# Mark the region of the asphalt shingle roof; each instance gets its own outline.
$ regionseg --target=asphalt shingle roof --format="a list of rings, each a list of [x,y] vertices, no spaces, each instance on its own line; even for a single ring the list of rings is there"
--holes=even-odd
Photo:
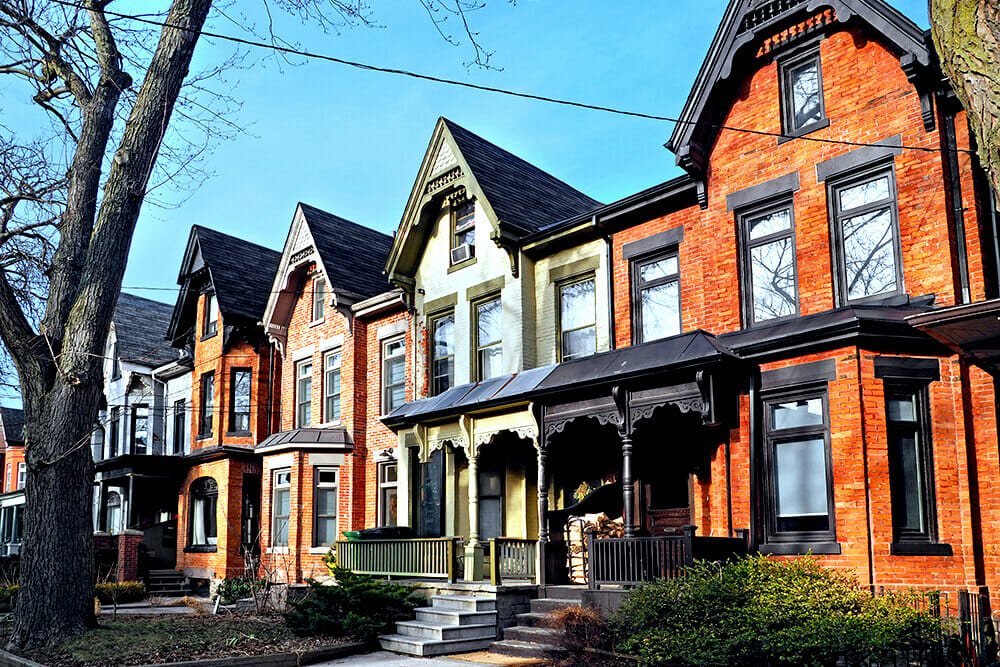
[[[500,221],[518,226],[528,231],[536,231],[549,224],[569,218],[600,206],[600,203],[546,172],[447,119],[443,119],[477,182]]]
[[[394,240],[390,236],[300,202],[301,209],[327,273],[327,278],[332,289],[346,290],[367,297],[377,295],[391,289],[383,270]]]
[[[177,359],[177,351],[167,343],[166,338],[173,307],[167,304],[122,292],[119,297],[113,316],[114,327],[117,338],[119,358],[152,367]]]
[[[0,407],[0,419],[2,419],[4,431],[4,436],[7,443],[23,444],[24,419],[23,410],[16,408]]]
[[[202,257],[210,272],[220,310],[223,316],[237,316],[257,322],[262,319],[281,257],[279,252],[221,232],[195,225],[196,232]]]

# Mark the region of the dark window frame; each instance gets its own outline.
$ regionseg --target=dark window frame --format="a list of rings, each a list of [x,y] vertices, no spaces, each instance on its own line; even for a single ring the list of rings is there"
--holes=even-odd
[[[819,45],[813,48],[782,60],[778,63],[779,77],[779,101],[782,130],[784,137],[793,138],[799,137],[829,126],[830,121],[826,111],[822,61]],[[800,126],[796,126],[794,116],[795,112],[792,75],[793,71],[811,62],[816,61],[820,118]]]
[[[894,378],[885,378],[883,384],[886,427],[886,440],[888,451],[890,492],[892,511],[893,545],[920,544],[938,544],[938,533],[936,487],[934,467],[931,410],[929,394],[929,380]],[[921,508],[926,529],[921,532],[902,528],[899,521],[901,484],[899,465],[893,441],[896,436],[903,435],[903,431],[915,433],[918,443],[921,471],[919,482],[923,489]],[[903,426],[903,420],[895,421],[891,419],[888,410],[889,396],[913,398],[916,412],[912,426]]]
[[[456,345],[455,326],[456,321],[454,308],[449,308],[429,315],[427,319],[429,336],[428,344],[429,350],[429,384],[431,396],[436,396],[455,385],[455,369],[454,371]],[[451,342],[452,354],[437,358],[435,341],[436,333],[436,326],[442,321],[450,317],[452,321],[453,333]],[[447,387],[439,386],[438,379],[445,376],[438,374],[436,370],[437,362],[443,361],[451,359],[450,371],[447,376]]]
[[[320,519],[334,519],[334,541],[336,540],[337,530],[337,522],[339,518],[338,506],[339,502],[340,478],[339,467],[328,465],[318,465],[313,467],[313,514],[312,519],[313,529],[312,548],[332,546],[334,542],[326,543],[320,543],[318,527]],[[337,502],[335,506],[335,511],[334,515],[320,514],[320,507],[316,500],[320,489],[335,488]],[[336,480],[332,485],[320,483],[320,472],[331,472],[335,474]]]
[[[218,334],[219,309],[217,297],[214,292],[205,292],[205,303],[203,315],[202,330],[202,340],[210,338]],[[212,319],[214,309],[216,316]],[[214,302],[216,308],[211,308]]]
[[[392,389],[401,386],[405,389],[403,402],[405,403],[405,395],[406,373],[405,369],[406,359],[406,345],[405,336],[395,336],[381,341],[381,357],[380,361],[381,375],[380,379],[381,391],[381,406],[383,414],[388,414],[400,406],[393,404],[391,398]],[[402,382],[390,384],[387,379],[391,376],[388,370],[388,364],[397,362],[402,361],[404,370]],[[390,356],[387,352],[389,346],[398,343],[402,343],[401,352],[396,352]]]
[[[110,423],[109,436],[109,454],[108,458],[116,457],[119,453],[120,439],[120,431],[121,407],[112,407],[110,410],[109,425]]]
[[[291,498],[291,468],[278,468],[271,471],[271,491],[270,522],[271,533],[270,536],[270,547],[273,548],[285,549],[289,548],[290,536],[290,520],[292,507]],[[286,489],[289,495],[289,507],[288,514],[277,514],[276,510],[277,504],[275,500],[278,491]],[[285,535],[283,544],[276,543],[275,539],[278,532],[276,529],[279,518],[284,518],[285,522]],[[288,474],[288,482],[278,484],[278,476],[283,474]]]
[[[172,442],[174,455],[184,453],[187,440],[187,428],[186,419],[187,407],[185,399],[179,399],[174,401],[173,406],[173,435]]]
[[[555,322],[557,329],[556,350],[558,362],[595,355],[598,347],[597,335],[598,309],[596,272],[588,272],[566,278],[555,283],[556,296],[555,301],[556,317]],[[582,330],[588,328],[594,328],[594,350],[589,353],[566,357],[564,335],[568,332],[563,329],[562,314],[562,293],[564,288],[584,282],[592,282],[594,286],[594,309],[592,323],[586,326],[569,330],[569,332]]]
[[[471,301],[471,323],[472,375],[473,381],[483,381],[483,370],[480,355],[481,351],[494,345],[500,345],[501,355],[501,364],[503,359],[503,344],[504,336],[502,319],[503,315],[502,293],[498,292],[493,292]],[[484,346],[479,346],[479,322],[478,311],[479,307],[495,301],[499,303],[501,316],[500,335],[499,339]]]
[[[198,438],[203,439],[212,437],[214,429],[215,393],[215,371],[210,371],[201,375],[199,390],[200,401],[199,410],[199,421]],[[210,393],[211,395],[210,400],[207,395]]]
[[[827,180],[828,217],[830,228],[834,290],[838,306],[861,304],[880,301],[900,296],[906,293],[904,278],[898,203],[898,191],[895,167],[893,163],[882,162],[834,179]],[[893,236],[893,250],[896,290],[889,291],[854,299],[849,298],[847,279],[846,256],[844,245],[842,221],[876,211],[889,206]],[[846,213],[841,209],[839,193],[843,190],[868,182],[876,180],[887,175],[890,192],[889,199],[851,209]]]
[[[237,435],[251,435],[251,417],[252,415],[251,404],[253,392],[252,384],[253,378],[251,367],[234,367],[230,369],[229,381],[229,400],[228,423],[229,429],[226,434]],[[249,386],[247,397],[247,408],[245,412],[236,412],[236,391],[237,387],[236,376],[239,373],[247,373]],[[246,424],[247,428],[234,428],[237,421],[237,416],[246,414]]]
[[[762,495],[764,513],[763,522],[765,544],[761,546],[762,552],[771,553],[794,554],[812,552],[818,554],[841,553],[837,542],[835,492],[833,481],[833,466],[828,384],[824,383],[813,383],[808,385],[794,386],[766,392],[762,399],[763,417],[763,431],[762,435],[765,491]],[[779,531],[777,523],[777,479],[775,467],[775,451],[776,445],[820,436],[824,439],[827,504],[829,529],[824,531]],[[822,424],[780,429],[773,428],[770,407],[775,404],[812,399],[821,398],[823,409],[823,419]]]
[[[341,421],[342,413],[342,405],[341,401],[343,389],[343,378],[342,369],[343,357],[341,348],[326,351],[323,355],[323,373],[322,380],[323,402],[322,408],[323,412],[323,423],[337,423]],[[330,393],[331,375],[337,375],[337,393]],[[339,359],[336,367],[331,369],[328,361],[335,356]],[[336,410],[331,410],[331,399],[333,399]]]
[[[140,454],[137,450],[136,431],[137,422],[140,418],[138,414],[138,410],[147,410],[144,418],[146,422],[146,434],[147,440],[144,446],[145,451],[144,454],[149,454],[151,447],[150,437],[151,419],[150,404],[142,403],[138,403],[131,406],[130,423],[130,445],[131,453],[136,454]]]
[[[203,476],[193,481],[189,487],[188,496],[187,546],[184,552],[217,552],[218,546],[218,497],[219,493],[218,482],[210,476]],[[213,545],[209,540],[214,539],[209,534],[209,525],[205,525],[206,543],[194,543],[194,528],[196,521],[194,513],[195,509],[195,503],[197,499],[211,500],[214,518],[213,525],[215,532],[214,538],[217,542]]]
[[[122,372],[119,353],[119,344],[116,340],[112,347],[112,357],[111,380],[116,380],[121,378]]]
[[[312,413],[313,393],[312,389],[313,361],[312,357],[307,357],[294,363],[294,419],[296,428],[305,428],[312,425]],[[306,402],[302,400],[303,388],[302,383],[306,381],[309,383],[309,398]],[[309,366],[309,372],[306,376],[301,373],[304,366]],[[304,406],[307,411],[307,419],[303,419],[302,410]]]
[[[800,313],[799,277],[797,263],[796,224],[793,198],[787,197],[741,209],[737,214],[737,222],[739,250],[739,274],[741,301],[741,308],[744,328],[751,328],[775,323],[799,317]],[[754,316],[753,286],[751,252],[756,247],[770,244],[788,237],[791,242],[792,266],[794,286],[794,312],[788,315],[757,321]],[[782,210],[788,210],[790,228],[751,240],[749,221],[775,213]]]
[[[634,345],[641,344],[647,341],[643,338],[642,309],[642,294],[644,290],[651,289],[673,282],[677,283],[678,300],[678,334],[683,332],[683,310],[682,289],[679,255],[679,243],[629,259],[631,312],[632,322],[632,340]],[[644,266],[671,258],[676,257],[678,268],[676,273],[652,280],[644,283],[641,278],[641,270]]]

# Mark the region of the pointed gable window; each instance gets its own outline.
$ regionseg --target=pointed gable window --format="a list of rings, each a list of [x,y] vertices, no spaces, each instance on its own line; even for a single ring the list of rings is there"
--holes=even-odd
[[[452,206],[452,224],[453,228],[451,250],[451,265],[459,264],[475,257],[475,200],[463,200],[455,202]]]
[[[825,111],[820,54],[818,50],[814,50],[805,55],[785,62],[780,65],[781,104],[783,133],[788,135],[799,136],[828,125]]]

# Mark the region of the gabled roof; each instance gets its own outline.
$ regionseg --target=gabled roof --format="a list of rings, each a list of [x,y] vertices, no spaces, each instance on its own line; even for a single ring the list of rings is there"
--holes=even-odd
[[[238,320],[255,324],[261,320],[267,302],[271,285],[281,253],[249,241],[195,224],[191,230],[187,247],[177,282],[183,287],[174,308],[168,333],[169,338],[176,339],[187,333],[180,323],[194,317],[198,295],[189,282],[190,276],[204,268],[215,293],[223,319]]]
[[[312,235],[317,250],[320,255],[331,290],[349,291],[367,298],[390,290],[390,286],[383,272],[383,267],[394,240],[388,235],[303,203],[299,203],[299,207]]]
[[[916,69],[926,69],[932,65],[932,53],[923,30],[912,21],[882,0],[731,0],[728,6],[671,137],[666,146],[677,154],[677,163],[691,172],[702,173],[717,132],[711,125],[719,122],[719,114],[729,107],[730,99],[737,89],[747,66],[757,66],[758,61],[754,56],[763,39],[775,35],[783,28],[813,16],[825,9],[833,9],[838,23],[858,21],[866,25],[886,43],[898,52],[902,61]]]
[[[419,169],[385,268],[391,280],[412,276],[423,250],[424,244],[431,232],[428,215],[436,220],[445,197],[462,188],[479,201],[490,220],[495,238],[503,238],[505,243],[515,242],[554,223],[571,218],[600,207],[601,203],[526,161],[447,119],[439,118]]]
[[[457,147],[501,223],[508,223],[530,232],[538,230],[545,226],[600,206],[599,202],[535,166],[447,119],[442,118],[441,122],[448,128]]]
[[[151,367],[177,360],[177,353],[166,341],[167,334],[173,309],[170,305],[123,292],[119,296],[112,318],[118,349],[119,359]]]
[[[2,423],[4,433],[4,437],[7,444],[22,445],[24,442],[24,427],[25,421],[23,411],[17,408],[4,407],[0,407],[0,420]]]

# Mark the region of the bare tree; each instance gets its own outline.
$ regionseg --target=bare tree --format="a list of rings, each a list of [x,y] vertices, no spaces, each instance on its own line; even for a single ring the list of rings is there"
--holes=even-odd
[[[994,193],[1000,193],[1000,4],[995,0],[929,0],[929,9],[934,43],[943,69],[967,113],[970,125],[976,140],[980,160],[989,177]]]
[[[159,183],[174,185],[211,146],[212,130],[231,123],[224,112],[234,101],[211,88],[230,61],[200,73],[189,73],[193,52],[213,4],[211,0],[164,0],[167,9],[132,17],[110,9],[115,0],[0,0],[0,74],[47,120],[33,137],[0,125],[0,336],[18,377],[26,419],[27,498],[19,591],[11,648],[52,644],[93,624],[94,563],[90,513],[93,472],[89,441],[102,387],[102,354],[140,208]],[[346,25],[375,25],[366,0],[272,0],[282,10],[332,29]],[[444,38],[457,43],[445,29],[448,17],[460,22],[462,39],[475,47],[475,63],[486,67],[489,57],[466,22],[467,13],[483,5],[469,0],[419,0]],[[216,0],[216,10],[223,16],[235,3]]]

